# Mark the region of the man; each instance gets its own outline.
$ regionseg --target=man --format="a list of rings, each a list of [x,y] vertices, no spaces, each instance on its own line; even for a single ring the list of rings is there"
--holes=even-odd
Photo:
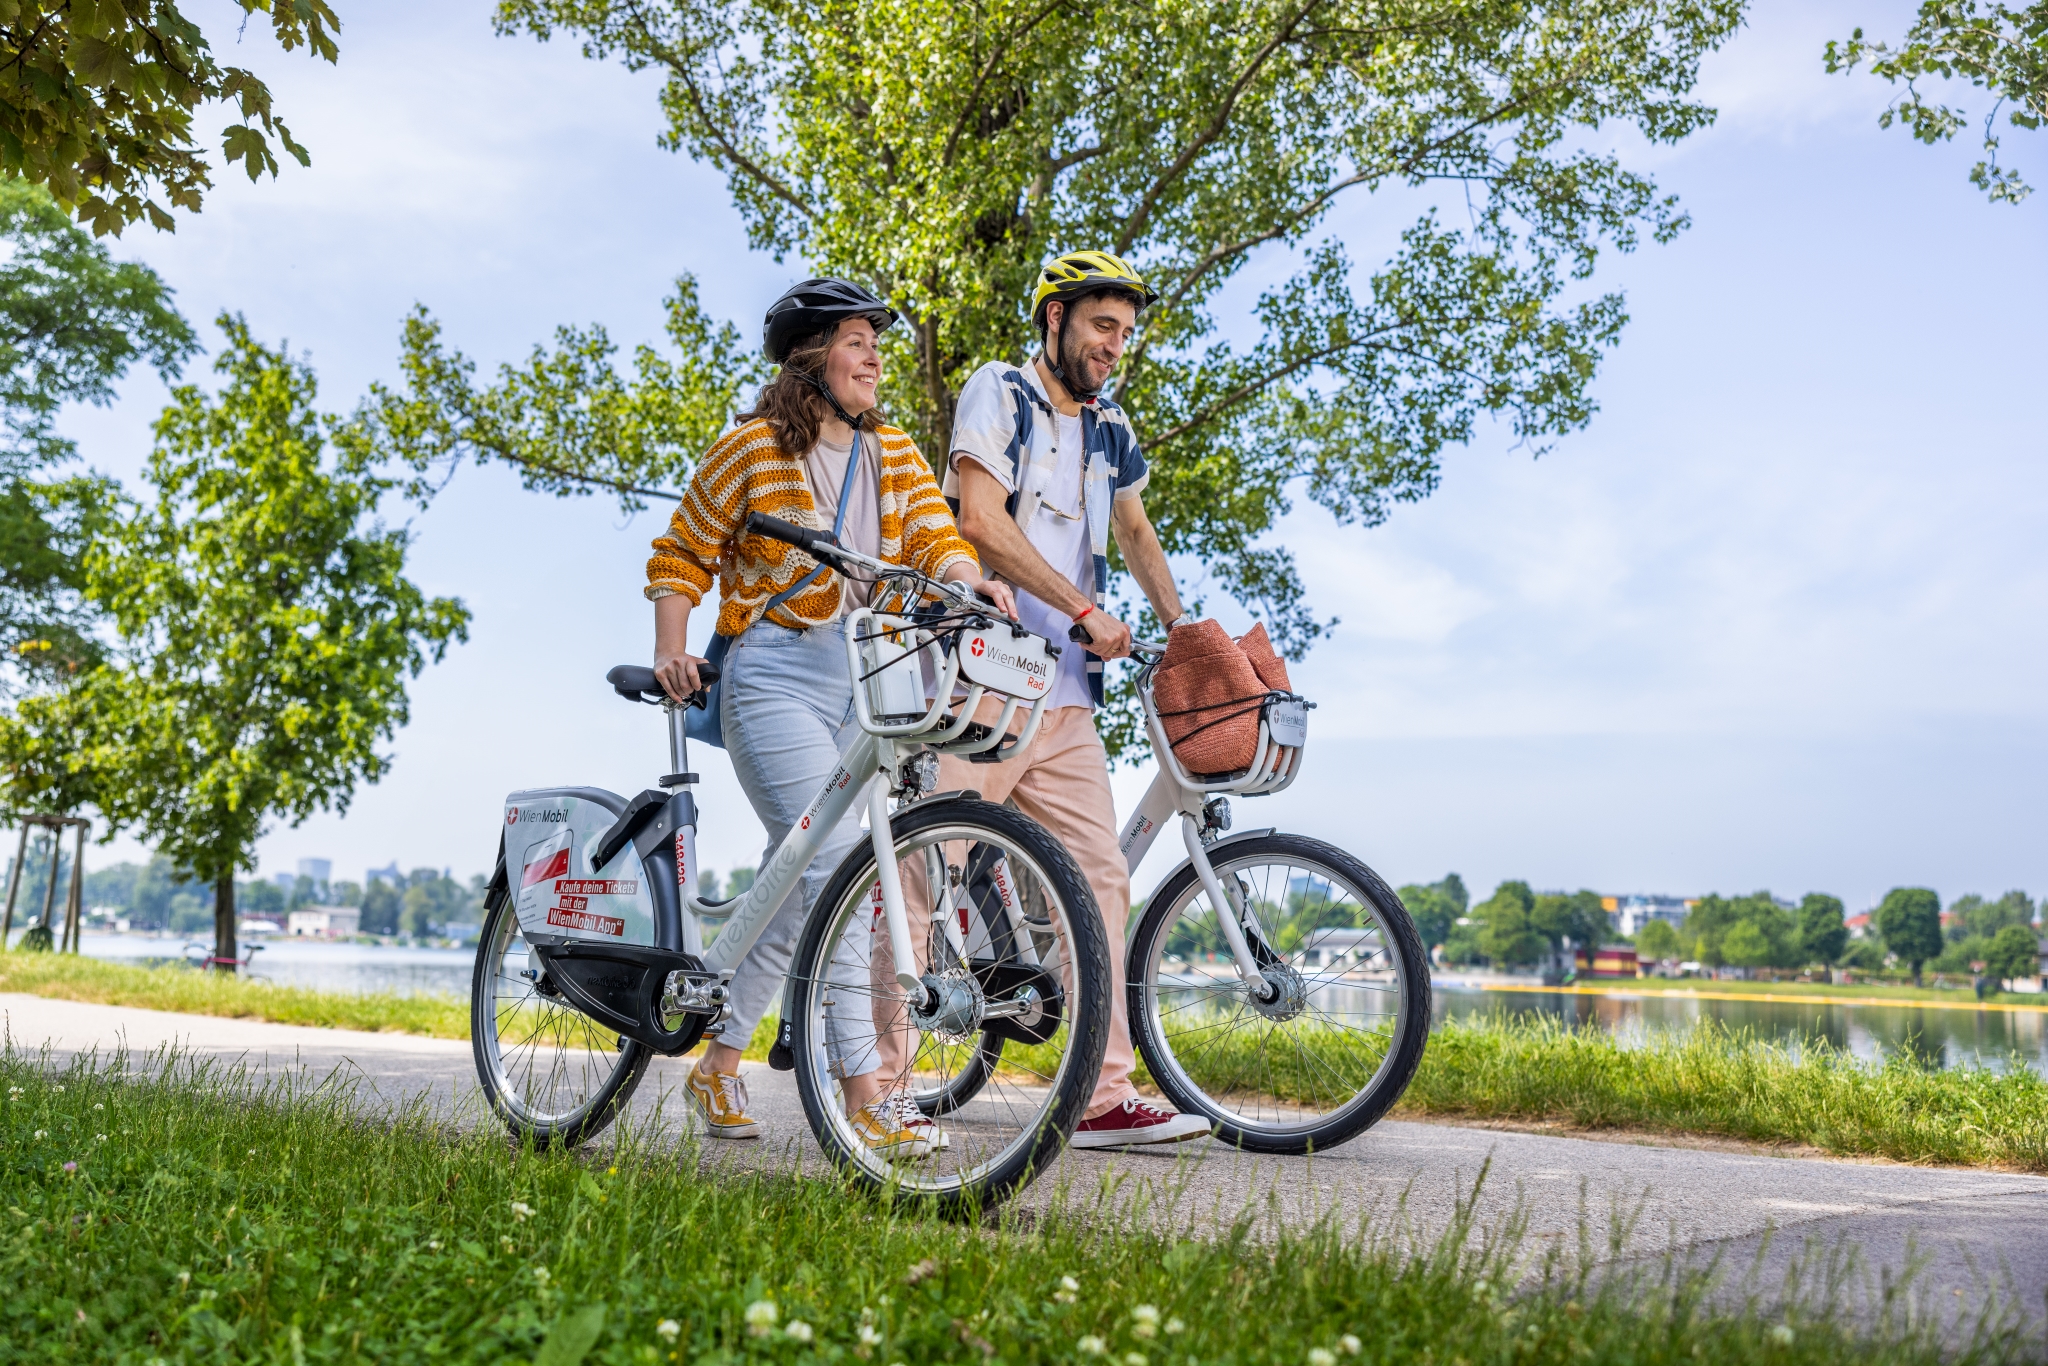
[[[1158,297],[1124,261],[1107,253],[1087,251],[1060,256],[1043,270],[1031,304],[1042,351],[1024,370],[993,361],[973,374],[959,398],[944,490],[957,501],[959,529],[981,557],[985,571],[1013,586],[1023,626],[1063,645],[1077,622],[1090,638],[1087,652],[1068,644],[1037,736],[1028,752],[1000,765],[971,765],[963,758],[941,756],[940,788],[977,788],[988,801],[1011,801],[1065,844],[1097,896],[1110,943],[1112,1022],[1102,1073],[1072,1146],[1098,1148],[1181,1141],[1210,1133],[1210,1122],[1140,1100],[1129,1078],[1136,1062],[1128,1024],[1123,953],[1130,898],[1128,872],[1119,845],[1105,752],[1092,713],[1103,701],[1103,661],[1130,654],[1131,628],[1102,609],[1112,525],[1126,562],[1161,620],[1178,626],[1184,614],[1166,558],[1142,503],[1148,469],[1121,408],[1099,394],[1134,332],[1139,311]]]

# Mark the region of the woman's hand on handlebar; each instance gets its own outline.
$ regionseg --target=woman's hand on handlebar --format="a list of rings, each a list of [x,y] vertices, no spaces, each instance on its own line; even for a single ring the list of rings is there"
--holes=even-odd
[[[977,594],[994,605],[998,611],[1012,620],[1016,618],[1017,610],[1013,591],[1009,585],[996,579],[980,577],[970,568],[963,563],[957,566],[957,573],[949,575],[949,581]]]
[[[653,666],[655,674],[665,693],[673,701],[680,704],[703,690],[698,669],[705,661],[700,657],[683,652],[667,653],[657,650]]]

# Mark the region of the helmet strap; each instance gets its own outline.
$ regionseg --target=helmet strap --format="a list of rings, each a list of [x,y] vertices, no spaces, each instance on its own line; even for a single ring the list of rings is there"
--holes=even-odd
[[[797,374],[816,389],[826,400],[838,418],[852,429],[857,439],[865,419],[865,412],[858,418],[848,415],[827,383],[822,377],[806,371],[797,370]]]

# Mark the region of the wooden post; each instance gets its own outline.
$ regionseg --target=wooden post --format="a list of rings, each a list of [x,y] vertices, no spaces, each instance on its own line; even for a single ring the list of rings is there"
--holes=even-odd
[[[23,817],[16,858],[10,870],[4,915],[0,920],[0,949],[4,949],[9,934],[25,859],[30,821]]]
[[[66,932],[68,950],[59,949],[75,954],[79,953],[82,915],[82,856],[88,822],[79,817],[76,821],[77,835],[67,903]]]

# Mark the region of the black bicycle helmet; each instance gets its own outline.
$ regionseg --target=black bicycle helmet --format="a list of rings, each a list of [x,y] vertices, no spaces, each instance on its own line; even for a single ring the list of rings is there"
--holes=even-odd
[[[827,277],[807,280],[792,287],[767,310],[764,326],[764,349],[769,362],[780,364],[792,346],[804,338],[829,330],[833,325],[848,318],[867,317],[879,335],[898,320],[898,314],[864,288],[843,279]]]

